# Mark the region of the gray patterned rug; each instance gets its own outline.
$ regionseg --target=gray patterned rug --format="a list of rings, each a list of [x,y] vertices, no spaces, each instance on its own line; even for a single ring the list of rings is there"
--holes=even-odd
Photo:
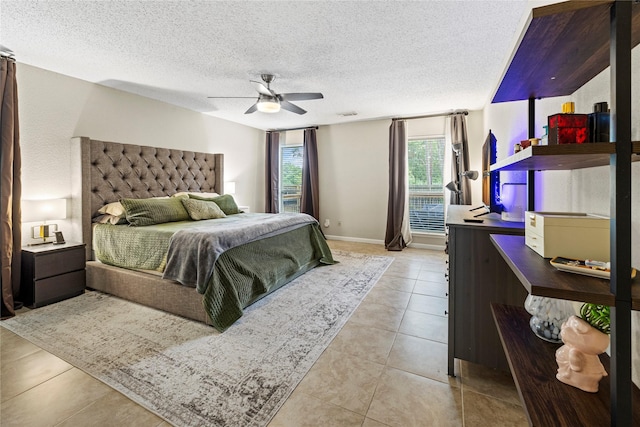
[[[242,318],[222,334],[211,327],[100,293],[92,292],[3,321],[1,325],[95,377],[177,426],[264,426],[268,423],[390,264],[393,258],[334,251],[334,257],[341,262],[335,265],[316,268],[248,308]]]

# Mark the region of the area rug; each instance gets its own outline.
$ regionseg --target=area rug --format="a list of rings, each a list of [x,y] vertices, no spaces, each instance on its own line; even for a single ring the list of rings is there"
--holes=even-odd
[[[212,327],[100,293],[89,291],[78,297],[40,308],[4,321],[1,325],[102,381],[177,426],[266,426],[271,419],[393,260],[389,257],[334,251],[338,264],[316,268],[246,309],[244,316],[224,333],[219,333]]]

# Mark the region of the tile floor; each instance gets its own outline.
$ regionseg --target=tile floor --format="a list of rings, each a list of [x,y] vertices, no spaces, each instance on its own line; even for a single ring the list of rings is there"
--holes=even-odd
[[[335,241],[330,241],[331,249],[395,256],[394,262],[272,420],[269,427],[336,426],[382,427],[387,426],[524,426],[528,425],[510,374],[456,360],[456,378],[447,377],[447,338],[445,256],[442,252],[408,248],[401,252],[388,252],[380,245]],[[167,422],[87,374],[5,329],[0,327],[1,364],[0,423],[3,427],[18,426],[170,426]]]

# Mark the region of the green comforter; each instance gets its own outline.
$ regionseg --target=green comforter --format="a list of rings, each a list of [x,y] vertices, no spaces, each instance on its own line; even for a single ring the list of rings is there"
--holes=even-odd
[[[222,332],[241,317],[244,308],[302,274],[320,264],[334,264],[331,252],[317,223],[313,223],[290,231],[234,247],[221,254],[215,263],[212,274],[203,290],[203,303],[214,327]],[[126,268],[164,271],[169,243],[174,233],[187,227],[202,226],[203,221],[186,221],[141,227],[115,226],[107,224],[97,225],[94,229],[94,244],[97,259],[104,263]]]

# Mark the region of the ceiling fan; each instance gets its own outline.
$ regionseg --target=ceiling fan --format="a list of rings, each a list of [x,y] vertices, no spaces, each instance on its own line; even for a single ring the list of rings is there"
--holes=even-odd
[[[244,114],[249,114],[258,111],[268,113],[276,113],[282,108],[291,112],[302,115],[308,112],[289,101],[299,101],[319,99],[323,99],[322,93],[286,93],[278,94],[270,88],[270,83],[274,81],[276,75],[268,74],[260,74],[264,83],[251,80],[251,82],[258,93],[258,97],[257,102],[248,109]],[[216,97],[212,96],[207,98],[255,98],[253,97]]]

